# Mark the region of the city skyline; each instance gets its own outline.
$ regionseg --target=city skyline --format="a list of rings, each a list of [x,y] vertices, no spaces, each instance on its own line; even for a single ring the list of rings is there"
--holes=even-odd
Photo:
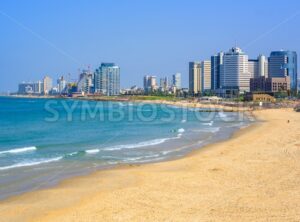
[[[254,1],[246,4],[232,1],[218,2],[221,7],[216,7],[211,3],[200,3],[196,1],[176,1],[171,4],[167,1],[160,3],[151,1],[138,4],[132,1],[125,3],[113,4],[106,1],[99,3],[93,1],[89,4],[78,2],[74,4],[70,2],[43,1],[43,3],[36,2],[36,7],[29,16],[29,4],[21,2],[18,8],[13,7],[13,2],[2,3],[0,10],[0,23],[5,31],[1,38],[4,53],[0,58],[2,70],[0,75],[5,77],[0,83],[0,91],[16,91],[18,82],[38,80],[47,74],[57,80],[61,76],[66,76],[70,73],[73,79],[78,77],[78,68],[85,68],[89,66],[94,70],[98,67],[101,61],[115,62],[122,68],[121,87],[125,88],[134,85],[142,86],[142,77],[149,73],[159,76],[178,72],[182,74],[182,87],[188,87],[188,62],[209,60],[210,56],[222,51],[227,51],[234,43],[245,51],[251,59],[255,59],[259,53],[268,56],[270,52],[282,49],[299,52],[300,48],[297,42],[298,30],[293,27],[298,27],[300,3],[296,1],[289,1],[291,4],[280,4],[280,1],[274,1],[272,5],[264,2]],[[116,16],[103,19],[114,8]],[[96,8],[108,8],[101,11],[102,15],[95,13]],[[109,35],[101,35],[102,30],[108,30]],[[196,13],[199,7],[207,9]],[[245,15],[243,22],[237,18]],[[5,78],[6,73],[10,73],[10,78]],[[290,5],[294,6],[292,11],[288,9]],[[228,15],[229,9],[235,12]],[[200,29],[194,29],[195,24]],[[222,24],[218,18],[222,17]],[[179,11],[181,16],[176,16]],[[217,18],[213,16],[218,13]],[[155,7],[158,3],[160,7]]]
[[[250,58],[243,50],[237,47],[231,47],[228,52],[221,52],[211,56],[211,60],[195,61],[189,63],[189,86],[188,88],[190,95],[215,94],[225,96],[225,92],[234,91],[238,90],[241,93],[246,92],[250,92],[250,79],[254,78],[257,84],[263,80],[259,77],[272,78],[282,78],[275,80],[283,85],[289,82],[289,86],[285,90],[296,92],[299,87],[299,80],[297,84],[297,53],[294,51],[271,51],[269,57],[261,54],[255,59]],[[136,85],[134,85],[129,88],[121,88],[120,83],[120,67],[113,63],[101,63],[100,67],[93,71],[89,68],[81,72],[76,80],[69,80],[62,76],[57,80],[57,85],[52,84],[52,78],[45,76],[43,81],[26,82],[24,81],[19,84],[18,91],[19,94],[41,94],[48,95],[77,93],[90,94],[100,94],[109,96],[129,93],[141,93],[141,88]],[[181,73],[174,73],[170,80],[168,76],[160,76],[159,83],[156,75],[145,75],[143,78],[143,90],[145,94],[156,92],[168,92],[175,95],[180,92],[180,96],[187,88],[181,86]],[[41,82],[43,87],[39,87]],[[281,79],[287,77],[290,79]],[[252,87],[252,90],[258,90]]]

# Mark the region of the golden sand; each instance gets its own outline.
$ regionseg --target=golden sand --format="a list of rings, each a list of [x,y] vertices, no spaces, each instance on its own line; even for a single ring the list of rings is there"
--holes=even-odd
[[[270,110],[256,111],[255,115],[265,122],[263,122],[242,130],[231,139],[227,141],[210,145],[183,158],[178,160],[146,165],[123,167],[119,169],[100,171],[87,176],[78,177],[64,181],[59,185],[50,189],[41,190],[14,197],[0,203],[0,221],[6,222],[13,221],[48,221],[53,222],[78,221],[188,221],[300,221],[300,114],[286,109],[282,110]]]

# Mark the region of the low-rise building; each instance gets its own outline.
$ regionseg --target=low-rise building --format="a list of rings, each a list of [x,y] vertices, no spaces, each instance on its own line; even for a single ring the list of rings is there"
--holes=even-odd
[[[255,78],[251,78],[250,81],[250,91],[253,92],[273,92],[271,93],[278,92],[286,92],[290,91],[290,77],[276,78],[267,78],[262,76],[262,77]]]
[[[273,93],[267,93],[253,92],[255,93],[251,92],[250,93],[246,93],[245,97],[245,101],[262,102],[276,102],[276,98],[275,98]]]

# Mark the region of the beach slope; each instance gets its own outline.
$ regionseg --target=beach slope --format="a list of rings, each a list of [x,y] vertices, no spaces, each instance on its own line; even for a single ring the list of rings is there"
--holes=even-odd
[[[31,192],[0,202],[0,221],[8,222],[13,221],[61,221],[171,221],[300,221],[300,114],[288,109],[268,110],[256,111],[255,115],[261,122],[240,131],[229,140],[208,146],[181,159],[167,162],[137,166],[129,166],[111,170],[101,171],[88,175],[67,180],[53,188]]]

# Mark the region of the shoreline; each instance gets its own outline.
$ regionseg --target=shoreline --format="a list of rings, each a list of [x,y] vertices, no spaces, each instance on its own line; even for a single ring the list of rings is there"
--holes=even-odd
[[[228,221],[237,220],[250,221],[257,220],[264,221],[272,218],[272,221],[300,220],[300,202],[294,197],[300,194],[299,183],[299,168],[300,164],[295,157],[300,157],[299,149],[300,145],[299,138],[299,114],[289,109],[267,110],[255,111],[256,116],[261,122],[240,130],[228,140],[206,146],[180,159],[142,165],[126,166],[119,168],[97,172],[84,176],[68,179],[53,188],[31,192],[0,202],[1,221],[96,221],[161,221],[165,220],[176,221],[186,220],[191,221],[207,220]],[[284,123],[289,128],[283,135],[281,130]]]
[[[258,126],[258,125],[262,123],[258,120],[255,121],[244,127],[238,129],[234,132],[226,139],[222,139],[211,142],[205,145],[195,149],[189,151],[181,156],[176,157],[176,156],[171,157],[166,159],[141,163],[121,163],[114,166],[108,166],[101,168],[92,170],[91,172],[82,173],[64,178],[60,180],[56,183],[51,185],[46,185],[46,186],[29,191],[23,192],[0,200],[0,205],[8,200],[8,202],[12,200],[17,199],[22,196],[41,191],[54,189],[59,186],[74,180],[87,177],[91,177],[96,174],[106,171],[124,170],[133,168],[143,166],[175,161],[190,157],[199,153],[203,152],[203,150],[209,149],[214,146],[218,144],[223,143],[234,138],[239,135],[242,135],[246,130],[250,130]],[[0,211],[1,213],[1,206]],[[0,221],[1,222],[1,218]]]
[[[88,101],[95,102],[122,102],[127,103],[146,104],[167,105],[174,106],[182,108],[197,108],[204,109],[204,112],[246,112],[253,111],[253,107],[247,106],[245,102],[239,103],[234,103],[230,105],[226,105],[218,102],[214,103],[202,101],[203,102],[196,101],[192,101],[187,99],[177,100],[144,100],[136,99],[128,97],[120,98],[86,97],[68,97],[46,96],[14,95],[4,96],[4,97],[24,99],[47,99],[70,100]]]
[[[194,145],[200,141],[196,141],[195,144],[191,144],[189,148],[182,149],[182,153],[180,155],[172,156],[165,157],[158,160],[155,159],[147,161],[127,163],[120,163],[113,165],[109,165],[103,166],[89,170],[77,172],[78,173],[66,174],[62,175],[58,178],[53,180],[50,184],[44,184],[33,189],[29,190],[18,191],[11,195],[8,195],[0,198],[0,203],[8,200],[12,198],[17,197],[29,193],[35,192],[41,190],[50,189],[55,187],[67,180],[79,177],[86,176],[90,175],[94,173],[109,170],[120,169],[129,167],[140,166],[165,162],[173,161],[177,160],[193,155],[193,153],[201,150],[211,145],[217,144],[231,139],[237,134],[245,129],[249,128],[259,123],[258,121],[247,113],[243,114],[252,120],[248,120],[243,126],[236,127],[236,129],[225,133],[222,133],[222,136],[218,135],[215,135],[216,138],[212,139],[207,139],[204,144]],[[180,148],[178,147],[174,147],[175,150]]]

